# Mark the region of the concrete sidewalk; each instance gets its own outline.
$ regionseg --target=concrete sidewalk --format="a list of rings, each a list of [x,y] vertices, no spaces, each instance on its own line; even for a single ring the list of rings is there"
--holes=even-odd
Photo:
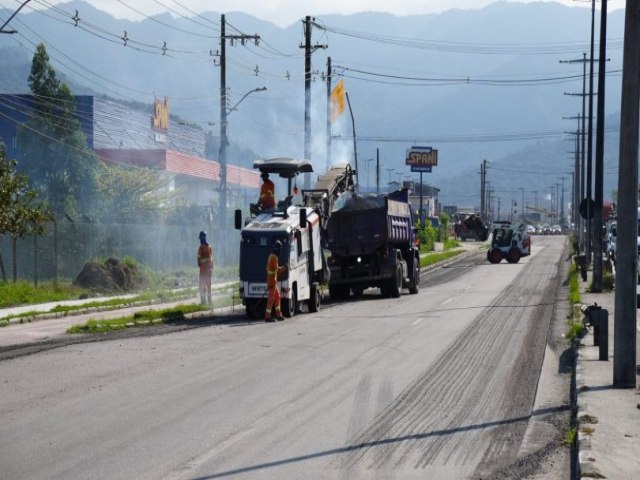
[[[580,478],[605,478],[611,480],[621,480],[640,479],[640,389],[617,389],[613,387],[615,296],[613,292],[595,294],[583,291],[590,283],[581,282],[581,295],[583,304],[590,305],[594,303],[608,311],[609,331],[608,342],[608,361],[599,361],[599,347],[594,345],[593,329],[589,328],[588,334],[582,338],[578,353],[576,381],[577,385],[578,419],[579,423],[578,442]],[[636,315],[637,323],[640,316]]]
[[[46,313],[58,305],[76,305],[114,298],[128,298],[127,294],[114,297],[104,297],[79,300],[65,301],[0,309],[0,319],[18,314],[25,309],[29,312],[42,312],[21,323],[19,318],[10,319],[10,325],[0,328],[0,351],[5,348],[28,344],[55,340],[67,336],[66,330],[73,325],[81,324],[89,320],[103,320],[132,315],[137,312],[157,308],[171,308],[181,305],[199,303],[199,295],[178,300],[174,300],[160,304],[155,303],[130,306],[115,309],[107,308],[95,308],[79,310],[72,314],[52,314]],[[214,299],[232,293],[234,282],[214,284],[213,289]],[[213,309],[217,312],[228,311],[230,306]],[[201,315],[211,314],[210,310]],[[200,316],[193,313],[195,317]]]

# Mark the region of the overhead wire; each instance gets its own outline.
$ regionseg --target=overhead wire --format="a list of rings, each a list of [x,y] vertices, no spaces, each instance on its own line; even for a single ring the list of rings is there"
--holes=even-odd
[[[399,75],[376,72],[336,65],[334,74],[338,76],[373,82],[377,80],[355,75],[346,74],[345,72],[353,72],[360,75],[366,75],[377,78],[390,79],[376,81],[379,83],[410,86],[437,86],[458,85],[467,84],[497,86],[517,86],[550,85],[560,83],[566,83],[582,79],[583,74],[568,75],[552,77],[509,79],[498,79],[463,77],[419,77]],[[621,69],[607,70],[607,75],[612,76],[618,76],[622,73]]]
[[[161,45],[136,40],[135,37],[130,37],[126,31],[124,35],[112,32],[80,17],[76,9],[75,15],[46,0],[34,0],[34,3],[47,7],[64,18],[56,18],[44,11],[30,6],[32,10],[42,15],[52,19],[78,28],[96,37],[146,53],[157,55],[176,57],[176,56],[167,55],[167,52],[175,54],[196,55],[209,55],[210,50],[196,50],[192,49],[188,50],[167,46],[165,42]]]
[[[589,44],[578,42],[528,43],[491,44],[454,42],[406,37],[400,37],[363,32],[332,27],[315,20],[313,25],[318,28],[334,34],[395,46],[453,53],[468,53],[486,55],[539,55],[562,54],[585,51]],[[623,39],[608,39],[607,44],[608,48],[613,49],[623,48]]]

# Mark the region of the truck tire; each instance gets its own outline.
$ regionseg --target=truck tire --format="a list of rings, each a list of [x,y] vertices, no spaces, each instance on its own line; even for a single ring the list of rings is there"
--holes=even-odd
[[[513,264],[518,263],[521,257],[521,254],[518,248],[512,247],[509,251],[506,258],[508,262]]]
[[[321,302],[321,296],[317,284],[312,284],[310,288],[310,298],[308,302],[308,309],[310,313],[315,313],[319,311]]]
[[[329,284],[329,290],[330,298],[335,301],[340,301],[348,299],[349,295],[350,289],[349,287],[341,284],[335,285]]]
[[[257,319],[257,313],[253,304],[247,303],[246,308],[246,315],[248,319]]]
[[[361,287],[352,287],[351,290],[355,298],[360,297],[363,295],[364,289]]]
[[[496,264],[501,262],[502,258],[502,253],[500,249],[498,248],[493,248],[487,252],[487,257],[489,262],[493,264]]]
[[[395,274],[394,278],[389,280],[389,296],[392,298],[397,298],[401,296],[402,284],[402,265],[397,265]]]
[[[417,263],[418,260],[414,260],[413,276],[410,280],[409,285],[409,293],[412,294],[417,294],[419,291],[419,285],[420,269],[418,264]]]
[[[282,299],[281,305],[283,314],[286,318],[290,318],[294,316],[297,310],[297,296],[295,287],[291,289],[290,298],[286,299]]]

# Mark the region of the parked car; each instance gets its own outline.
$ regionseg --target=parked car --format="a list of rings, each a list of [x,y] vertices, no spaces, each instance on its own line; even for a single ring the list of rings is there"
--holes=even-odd
[[[617,221],[613,220],[606,224],[606,232],[604,238],[605,250],[605,254],[606,258],[615,264],[615,254],[617,235]]]

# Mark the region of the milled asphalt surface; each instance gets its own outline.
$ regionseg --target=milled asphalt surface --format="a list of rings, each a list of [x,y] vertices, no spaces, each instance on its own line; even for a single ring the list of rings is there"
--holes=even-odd
[[[580,478],[640,479],[640,389],[617,389],[613,387],[613,359],[615,354],[613,340],[615,313],[615,292],[591,293],[585,291],[590,282],[581,282],[582,304],[589,305],[596,303],[608,311],[609,325],[609,360],[603,361],[598,360],[599,348],[595,346],[592,329],[582,338],[578,352],[577,373],[578,410],[577,415],[579,422],[578,455]],[[66,336],[65,331],[71,325],[81,323],[89,318],[113,318],[153,307],[147,305],[111,311],[91,312],[80,315],[67,316],[0,328],[0,349],[21,344],[50,340],[54,338]],[[97,300],[96,298],[0,309],[0,319],[26,311],[46,312],[57,305],[75,305]],[[197,297],[174,302],[175,305],[199,302]],[[462,242],[467,250],[478,249],[478,244]],[[640,333],[640,315],[637,315],[638,331]],[[636,356],[640,360],[640,348]],[[127,297],[121,294],[119,298]]]
[[[581,339],[577,364],[577,386],[579,431],[578,439],[580,478],[605,478],[609,480],[621,480],[640,479],[640,388],[623,389],[613,388],[615,311],[615,292],[589,293],[585,291],[590,282],[590,277],[588,282],[581,282],[581,298],[583,304],[588,305],[595,303],[608,311],[609,333],[608,361],[599,361],[599,347],[594,345],[593,329],[589,328],[588,333]],[[640,332],[640,314],[636,316],[638,332]],[[640,361],[640,350],[636,343],[636,358]]]

